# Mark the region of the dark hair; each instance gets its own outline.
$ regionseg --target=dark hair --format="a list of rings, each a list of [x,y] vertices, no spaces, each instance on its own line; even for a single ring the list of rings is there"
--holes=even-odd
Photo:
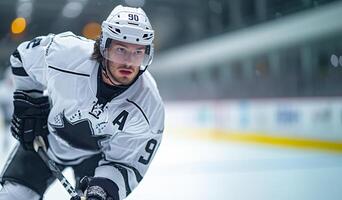
[[[103,60],[103,57],[100,51],[100,42],[101,38],[99,36],[95,41],[94,45],[94,49],[92,55],[91,54],[91,59],[98,61],[100,64]]]

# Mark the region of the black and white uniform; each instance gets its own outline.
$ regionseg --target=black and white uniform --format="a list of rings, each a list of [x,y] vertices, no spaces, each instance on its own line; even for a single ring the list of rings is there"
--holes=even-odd
[[[49,146],[48,153],[49,157],[59,164],[62,169],[66,166],[81,166],[88,162],[90,166],[95,162],[93,176],[98,177],[104,177],[110,179],[118,185],[120,199],[124,199],[137,185],[143,177],[160,144],[164,127],[164,107],[155,82],[148,70],[141,74],[137,80],[127,88],[112,88],[102,82],[100,74],[100,64],[91,58],[94,46],[94,41],[77,36],[70,32],[66,32],[61,34],[44,36],[20,44],[11,57],[12,68],[17,89],[46,91],[51,100],[52,107],[48,118],[49,136],[48,134]],[[19,148],[6,165],[2,175],[2,182],[8,181],[19,183],[31,189],[41,196],[51,181],[40,180],[45,183],[35,183],[36,178],[31,175],[41,173],[36,171],[34,162],[30,174],[19,175],[14,172],[14,161],[20,163],[24,159],[16,158],[19,152],[25,152]],[[19,170],[25,169],[25,166],[20,166]],[[3,189],[0,195],[6,195]],[[47,175],[45,179],[52,179]],[[27,177],[29,180],[20,180]],[[45,168],[40,166],[36,169]],[[11,185],[12,189],[17,187]]]

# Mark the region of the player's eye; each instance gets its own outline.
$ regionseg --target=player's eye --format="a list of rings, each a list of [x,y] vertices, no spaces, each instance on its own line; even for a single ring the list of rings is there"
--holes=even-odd
[[[144,51],[142,50],[136,50],[135,53],[137,55],[143,55],[144,53]]]
[[[127,50],[125,48],[121,47],[117,47],[115,50],[115,54],[116,53],[120,55],[126,54]]]

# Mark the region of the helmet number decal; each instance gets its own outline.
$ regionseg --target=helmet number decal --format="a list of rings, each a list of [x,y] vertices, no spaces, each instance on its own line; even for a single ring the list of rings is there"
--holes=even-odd
[[[130,20],[139,21],[139,16],[135,14],[128,14],[128,19]]]

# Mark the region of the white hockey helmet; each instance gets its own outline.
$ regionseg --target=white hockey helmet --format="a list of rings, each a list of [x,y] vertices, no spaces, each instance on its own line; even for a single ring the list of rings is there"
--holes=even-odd
[[[102,22],[102,31],[100,45],[100,49],[102,56],[108,59],[108,56],[106,56],[106,51],[109,47],[112,40],[114,40],[134,44],[142,45],[146,46],[144,58],[140,66],[140,70],[145,70],[147,66],[151,64],[153,57],[154,50],[153,47],[154,32],[148,18],[145,13],[141,8],[126,7],[121,5],[117,5],[112,11],[106,20]]]

